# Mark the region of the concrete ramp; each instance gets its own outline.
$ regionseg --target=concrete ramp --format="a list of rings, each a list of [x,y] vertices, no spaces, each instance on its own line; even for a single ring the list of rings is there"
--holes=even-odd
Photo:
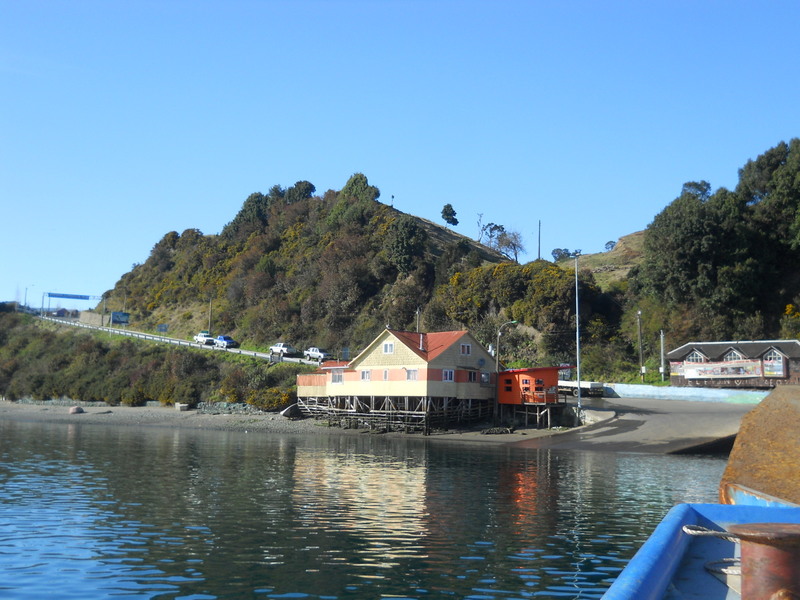
[[[526,447],[600,451],[658,453],[729,452],[744,416],[757,405],[719,402],[697,402],[682,400],[631,398],[593,399],[586,402],[584,406],[593,410],[608,411],[610,419],[555,435],[523,441],[517,444]]]

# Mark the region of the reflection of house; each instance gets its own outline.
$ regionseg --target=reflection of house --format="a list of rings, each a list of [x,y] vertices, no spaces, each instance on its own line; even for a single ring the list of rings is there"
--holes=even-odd
[[[432,333],[417,333],[385,329],[368,347],[349,363],[324,363],[320,372],[307,375],[298,375],[298,405],[304,414],[355,419],[408,428],[427,428],[429,424],[478,419],[489,416],[495,394],[494,379],[494,359],[468,331],[455,331]]]
[[[772,388],[779,385],[800,384],[800,370],[795,367],[800,361],[800,340],[766,340],[759,341],[693,342],[685,344],[667,354],[670,364],[670,381],[672,385],[685,386],[730,388],[734,387],[751,388]]]

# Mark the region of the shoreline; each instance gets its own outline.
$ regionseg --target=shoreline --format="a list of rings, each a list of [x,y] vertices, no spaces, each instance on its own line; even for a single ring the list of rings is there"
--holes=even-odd
[[[480,429],[465,428],[437,431],[426,436],[420,433],[391,432],[387,433],[372,433],[366,429],[345,429],[325,424],[312,418],[290,419],[277,413],[215,413],[193,410],[179,411],[175,407],[153,406],[135,407],[99,405],[88,406],[80,403],[34,401],[14,402],[2,399],[0,403],[0,421],[6,421],[64,424],[74,424],[158,428],[180,428],[213,431],[234,431],[249,433],[288,435],[379,435],[412,439],[498,445],[513,444],[538,437],[551,436],[567,430],[555,430],[528,428],[519,428],[510,433],[483,434]],[[71,414],[70,408],[78,405],[84,412]]]

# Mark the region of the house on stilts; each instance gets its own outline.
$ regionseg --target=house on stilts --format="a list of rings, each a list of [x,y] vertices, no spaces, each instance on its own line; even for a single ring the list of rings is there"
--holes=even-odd
[[[341,424],[366,425],[396,430],[427,430],[431,427],[485,419],[491,417],[496,395],[495,358],[467,331],[452,331],[432,333],[420,333],[394,330],[386,328],[351,362],[325,362],[316,373],[297,375],[298,406],[303,415],[334,420]]]

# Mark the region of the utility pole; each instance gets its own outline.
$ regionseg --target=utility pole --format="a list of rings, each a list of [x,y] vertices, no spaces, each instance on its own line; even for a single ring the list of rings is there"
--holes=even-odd
[[[577,400],[577,408],[578,418],[582,423],[581,416],[582,405],[581,378],[580,345],[579,306],[578,264],[579,251],[576,251],[575,256],[575,307],[576,347],[576,366]]]
[[[645,369],[643,361],[642,335],[641,314],[642,314],[640,309],[637,313],[638,337],[639,353],[640,371],[640,375],[642,383],[644,382],[645,373]]]

